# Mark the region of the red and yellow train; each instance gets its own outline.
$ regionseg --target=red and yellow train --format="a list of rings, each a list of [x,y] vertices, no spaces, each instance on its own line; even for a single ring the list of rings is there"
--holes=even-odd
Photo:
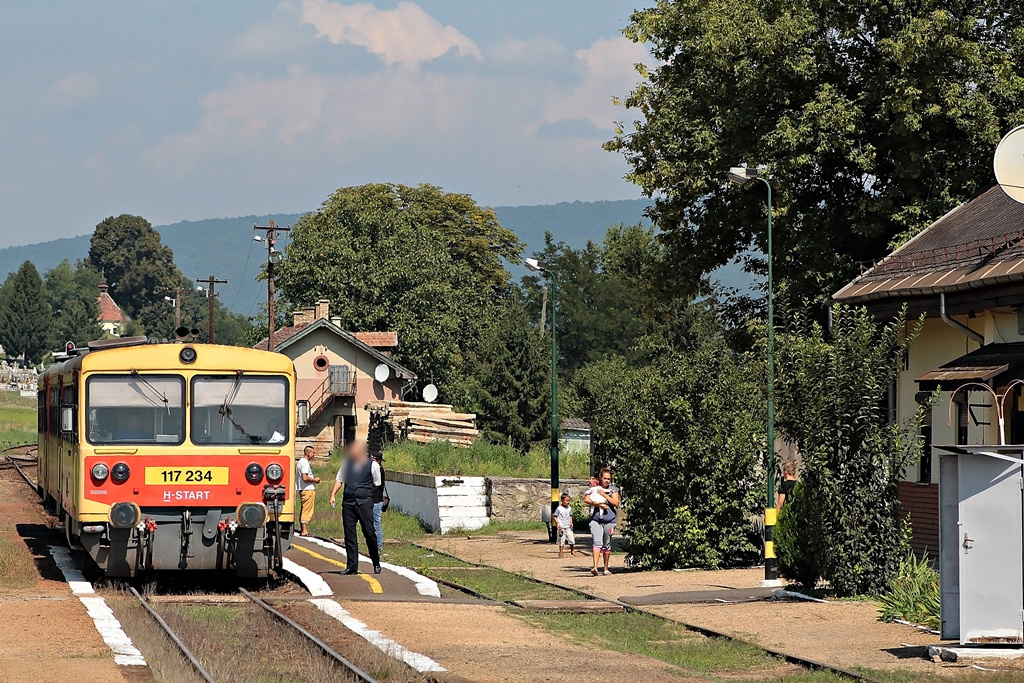
[[[295,405],[295,375],[291,360],[280,354],[244,348],[202,344],[153,343],[142,336],[93,342],[88,349],[69,350],[67,358],[49,367],[39,378],[38,487],[45,501],[63,519],[70,543],[80,543],[102,571],[111,576],[132,576],[148,570],[221,570],[248,577],[264,576],[279,567],[290,538],[293,520]]]

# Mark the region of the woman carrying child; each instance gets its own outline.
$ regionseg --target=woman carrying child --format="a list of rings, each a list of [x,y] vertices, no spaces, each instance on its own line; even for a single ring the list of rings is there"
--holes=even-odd
[[[603,553],[604,575],[610,575],[609,565],[611,550],[611,541],[616,521],[617,513],[621,501],[618,489],[611,484],[611,470],[606,467],[601,469],[598,478],[598,484],[589,488],[582,501],[590,507],[590,526],[593,542],[593,566],[590,573],[595,576],[599,575],[599,555]]]

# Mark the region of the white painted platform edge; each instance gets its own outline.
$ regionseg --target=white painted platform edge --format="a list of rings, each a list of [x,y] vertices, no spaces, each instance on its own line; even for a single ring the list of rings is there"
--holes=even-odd
[[[406,578],[413,582],[419,594],[424,596],[441,598],[441,596],[438,583],[408,568],[390,563],[381,561],[381,567]],[[347,556],[343,548],[334,543],[314,537],[304,536],[303,540],[334,551],[347,558]],[[368,557],[360,554],[359,559],[363,562],[371,562]]]
[[[1024,648],[1000,648],[965,646],[929,646],[928,651],[929,657],[939,656],[944,661],[953,661],[975,659],[1017,659],[1024,658]]]
[[[147,662],[141,652],[136,648],[103,598],[95,595],[94,589],[81,572],[74,565],[71,555],[67,548],[56,546],[49,546],[50,553],[72,591],[79,599],[104,642],[113,651],[115,664],[122,666],[147,666]]]
[[[401,660],[420,673],[431,672],[443,672],[447,670],[432,659],[424,655],[413,652],[379,632],[371,629],[364,623],[355,618],[336,601],[328,599],[310,599],[309,601],[321,611],[335,619],[351,630],[388,655]]]
[[[312,596],[317,597],[332,596],[333,592],[327,583],[321,576],[309,569],[296,563],[285,556],[282,560],[282,569],[286,572],[296,577],[306,588]]]

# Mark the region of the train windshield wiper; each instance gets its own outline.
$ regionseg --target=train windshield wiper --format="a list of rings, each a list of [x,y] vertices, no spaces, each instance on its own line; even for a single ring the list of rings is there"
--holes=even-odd
[[[138,370],[131,370],[131,376],[140,382],[152,392],[153,396],[163,403],[165,406],[169,416],[170,410],[169,401],[165,393],[159,390],[154,386],[139,373]]]
[[[222,417],[221,424],[221,429],[223,431],[225,419],[229,418],[231,413],[230,408],[231,403],[237,394],[244,372],[241,370],[237,370],[234,381],[218,411]],[[231,423],[235,424],[233,419]]]

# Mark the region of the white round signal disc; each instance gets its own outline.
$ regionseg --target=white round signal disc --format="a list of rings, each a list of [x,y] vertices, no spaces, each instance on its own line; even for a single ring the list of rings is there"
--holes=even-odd
[[[997,181],[1007,195],[1018,202],[1024,203],[1024,126],[1020,126],[1007,133],[999,144],[994,155],[994,170]]]
[[[374,376],[377,381],[381,383],[385,382],[389,378],[390,374],[390,369],[388,365],[384,363],[380,363],[382,364],[377,365],[374,372]]]
[[[432,383],[425,386],[422,392],[422,395],[425,402],[432,403],[437,399],[438,395],[438,390],[436,386]]]

